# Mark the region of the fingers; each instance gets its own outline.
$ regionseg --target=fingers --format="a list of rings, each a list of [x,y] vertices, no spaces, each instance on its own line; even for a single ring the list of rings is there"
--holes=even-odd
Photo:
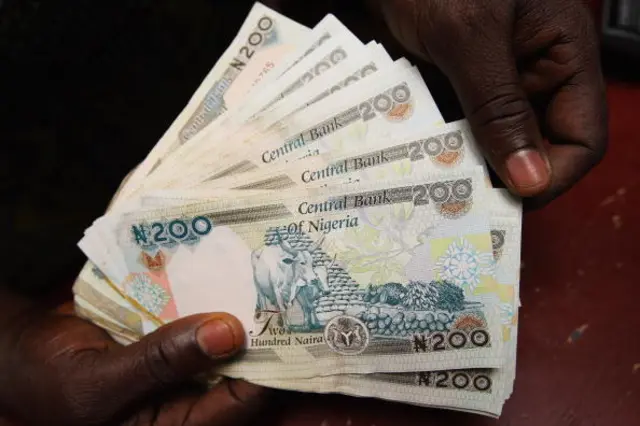
[[[505,184],[515,193],[524,197],[534,196],[545,191],[551,183],[551,169],[542,142],[542,137],[537,122],[537,118],[520,83],[520,79],[512,53],[508,44],[502,36],[496,35],[494,42],[491,34],[487,34],[481,41],[474,42],[468,39],[471,47],[458,53],[443,55],[434,55],[434,59],[450,78],[476,138],[490,164]]]
[[[564,56],[571,58],[576,62],[575,71],[568,79],[553,92],[546,112],[544,134],[550,143],[548,156],[553,172],[552,180],[548,192],[529,201],[533,205],[544,204],[570,188],[604,157],[608,142],[608,115],[605,86],[600,64],[597,35],[590,16],[584,8],[579,8],[571,15],[576,21],[573,26],[583,29],[576,43],[564,45]]]
[[[181,319],[161,328],[155,332],[146,336],[139,342],[117,350],[105,356],[97,367],[97,376],[101,378],[104,394],[112,398],[111,404],[119,409],[125,407],[131,403],[157,392],[187,381],[197,374],[209,372],[213,367],[237,354],[244,347],[244,331],[240,322],[234,317],[227,314],[218,313],[197,315]]]
[[[578,181],[602,159],[606,150],[608,137],[606,96],[599,69],[592,69],[576,75],[555,93],[547,109],[545,134],[551,143],[548,149],[548,158],[553,171],[552,179],[548,191],[529,201],[530,206],[542,205],[566,191]]]
[[[551,182],[551,172],[542,143],[542,138],[537,123],[536,116],[518,83],[506,82],[484,87],[479,87],[460,90],[460,97],[473,132],[488,161],[504,183],[517,194],[524,197],[534,196],[545,191]]]

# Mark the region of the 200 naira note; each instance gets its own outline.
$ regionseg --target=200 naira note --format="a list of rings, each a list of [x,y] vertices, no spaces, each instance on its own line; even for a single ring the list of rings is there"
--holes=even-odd
[[[362,49],[362,43],[339,21],[332,15],[327,15],[303,40],[295,40],[294,49],[283,57],[275,57],[270,53],[268,65],[260,75],[260,81],[256,83],[246,92],[232,91],[233,102],[226,102],[228,110],[220,119],[213,120],[193,134],[189,144],[181,144],[171,151],[171,155],[164,159],[160,166],[154,167],[153,178],[175,169],[177,159],[181,159],[195,151],[196,158],[206,145],[216,145],[210,136],[214,135],[224,140],[234,134],[243,120],[257,112],[255,108],[256,98],[268,98],[278,95],[278,88],[283,90],[288,87],[287,83],[309,71],[309,65],[316,65],[315,74],[320,75],[332,66],[343,61],[358,48]],[[325,62],[323,53],[329,53],[329,63]],[[243,74],[253,75],[250,71],[243,70]],[[331,43],[333,48],[324,46]],[[242,89],[247,89],[246,85],[241,85]],[[301,86],[295,86],[296,91]],[[271,91],[272,96],[267,95]]]
[[[470,367],[496,367],[502,364],[502,343],[493,278],[493,254],[484,201],[485,188],[482,168],[443,175],[433,175],[407,182],[379,183],[376,187],[351,185],[341,193],[334,188],[287,193],[275,200],[273,194],[263,200],[224,200],[124,215],[113,221],[114,231],[117,247],[108,247],[112,259],[127,268],[111,270],[109,264],[96,264],[127,295],[164,322],[198,312],[224,310],[241,319],[248,333],[248,355],[223,371],[227,375],[256,378],[290,378],[329,374],[387,371],[416,371],[453,368],[461,362]],[[375,314],[377,322],[367,322]]]
[[[495,272],[500,302],[500,315],[503,326],[503,338],[508,350],[507,365],[502,369],[467,369],[394,373],[377,373],[366,375],[348,375],[317,377],[301,379],[259,379],[254,381],[264,386],[292,390],[318,392],[334,392],[360,396],[366,396],[434,407],[443,407],[496,416],[500,414],[503,402],[510,395],[515,375],[515,347],[517,328],[517,299],[519,275],[521,212],[520,206],[503,189],[490,192],[492,248],[496,265]],[[105,309],[104,296],[95,297],[93,293],[79,289],[85,299],[100,311],[108,313],[111,318],[119,318],[130,330],[139,324],[135,314],[130,312],[125,316]],[[111,334],[120,341],[128,335],[123,336],[118,323],[106,321],[95,309],[90,312],[83,309],[79,313],[108,329]],[[144,333],[136,329],[136,338],[129,342],[139,339]]]
[[[353,74],[353,66],[349,66],[355,60],[361,63],[368,59],[375,59],[381,64],[386,58],[390,64],[392,62],[382,47],[374,43],[364,46],[352,36],[350,37],[334,37],[326,42],[262,92],[245,102],[242,108],[229,115],[226,119],[211,126],[199,134],[197,143],[176,150],[158,171],[166,176],[171,175],[166,171],[191,163],[204,156],[217,157],[216,151],[226,146],[224,142],[230,139],[237,140],[244,137],[249,137],[266,127],[263,120],[258,121],[255,117],[263,111],[274,107],[283,99],[303,91],[310,94],[305,97],[294,97],[296,103],[286,103],[294,108],[301,108],[305,106],[306,101],[312,102],[321,95],[316,88],[319,84],[311,84],[319,80],[337,82],[340,77],[344,78],[343,73]],[[294,111],[282,111],[282,118]],[[375,64],[368,68],[369,72],[376,71]],[[321,78],[327,76],[330,80]]]
[[[255,3],[236,37],[206,77],[183,110],[135,172],[126,190],[127,194],[138,185],[158,166],[160,161],[181,145],[195,136],[210,123],[222,115],[232,105],[241,101],[243,95],[259,80],[295,49],[297,42],[308,33],[309,29],[259,3]]]
[[[515,376],[515,355],[517,328],[518,288],[519,278],[521,227],[521,207],[505,190],[495,190],[490,192],[491,210],[491,225],[492,247],[496,264],[495,271],[495,291],[500,301],[500,315],[503,326],[503,337],[507,350],[507,362],[503,369],[465,369],[395,373],[377,373],[364,375],[352,374],[285,380],[278,379],[264,380],[256,380],[260,384],[274,388],[325,393],[338,393],[391,400],[419,405],[471,411],[499,417],[504,402],[511,393]]]
[[[341,145],[365,145],[368,140],[384,137],[395,137],[411,132],[427,123],[442,124],[442,117],[418,71],[402,60],[391,66],[345,88],[333,95],[273,124],[268,131],[249,140],[241,141],[239,145],[228,144],[228,150],[233,153],[230,157],[216,158],[204,157],[199,160],[209,167],[193,166],[194,173],[174,177],[173,186],[195,185],[206,180],[263,167],[269,167],[310,155],[316,155]]]
[[[297,187],[335,186],[349,183],[404,178],[427,171],[436,171],[459,170],[485,164],[466,119],[435,127],[426,124],[407,137],[373,139],[363,146],[338,145],[333,149],[314,156],[306,157],[278,166],[253,170],[206,181],[191,189],[171,189],[151,191],[142,196],[144,204],[155,198],[179,200],[187,200],[200,197],[212,192],[229,189],[246,190],[278,190]]]

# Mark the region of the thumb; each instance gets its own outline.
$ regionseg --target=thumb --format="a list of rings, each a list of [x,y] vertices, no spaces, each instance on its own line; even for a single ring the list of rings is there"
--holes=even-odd
[[[371,0],[380,6],[383,15],[394,35],[408,50],[434,63],[441,69],[450,80],[457,94],[475,137],[492,167],[508,187],[518,195],[527,197],[539,194],[547,189],[551,182],[551,174],[536,117],[520,83],[520,79],[512,49],[514,15],[512,2],[479,1],[419,2],[408,0],[395,0],[391,1]]]
[[[99,367],[98,377],[103,378],[104,394],[116,399],[115,406],[124,407],[148,395],[165,389],[171,386],[189,381],[196,374],[209,372],[217,364],[229,359],[243,348],[245,336],[242,325],[238,319],[225,313],[191,315],[171,323],[146,336],[137,343],[118,349],[108,354]]]
[[[507,46],[502,49],[497,44],[483,43],[465,51],[464,55],[454,54],[437,62],[449,77],[461,103],[474,135],[486,158],[505,184],[515,193],[524,197],[537,195],[545,191],[551,183],[551,171],[543,143],[536,116],[521,85],[514,58]]]

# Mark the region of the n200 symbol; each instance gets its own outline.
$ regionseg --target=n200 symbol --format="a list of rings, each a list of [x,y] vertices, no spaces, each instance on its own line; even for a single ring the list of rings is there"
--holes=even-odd
[[[461,330],[453,330],[446,334],[441,332],[436,332],[431,335],[432,351],[442,351],[448,348],[459,349],[466,347],[468,343],[476,347],[484,347],[489,343],[490,339],[488,332],[482,329],[477,329],[468,334]]]
[[[170,237],[175,240],[183,240],[187,238],[191,235],[204,236],[210,233],[212,226],[211,221],[207,218],[203,216],[198,216],[189,221],[178,219],[173,220],[168,223],[155,222],[151,226],[151,237],[154,243],[161,243],[168,242]],[[134,232],[137,236],[140,233],[134,228]]]

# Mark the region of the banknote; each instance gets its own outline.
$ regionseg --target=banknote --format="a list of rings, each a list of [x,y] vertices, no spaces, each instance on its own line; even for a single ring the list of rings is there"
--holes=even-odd
[[[364,44],[332,14],[310,29],[256,2],[228,48],[155,147],[117,193],[105,214],[91,223],[78,245],[89,259],[72,286],[77,315],[98,325],[123,345],[132,344],[163,325],[194,313],[228,311],[243,323],[247,348],[241,357],[215,370],[206,379],[213,383],[222,375],[280,389],[370,397],[497,416],[514,389],[517,344],[522,206],[520,200],[492,187],[484,160],[466,120],[446,124],[418,71],[405,57],[394,61],[376,40]]]
[[[297,187],[335,186],[362,181],[367,182],[381,179],[386,180],[405,177],[430,171],[441,171],[462,169],[478,166],[484,166],[485,162],[466,120],[462,120],[435,127],[426,124],[414,133],[405,137],[373,139],[363,146],[338,145],[335,149],[310,157],[306,157],[274,167],[257,169],[206,181],[190,189],[166,189],[147,192],[143,197],[142,204],[149,204],[157,200],[160,205],[166,200],[183,201],[200,198],[211,192],[231,189],[242,190],[278,190]]]
[[[272,125],[269,131],[229,149],[237,153],[233,158],[216,161],[205,158],[201,159],[210,167],[196,167],[195,175],[187,175],[180,181],[182,186],[187,186],[190,181],[194,186],[203,181],[258,168],[271,166],[334,149],[342,145],[365,145],[368,140],[386,137],[390,138],[413,132],[427,123],[435,125],[444,124],[441,115],[417,69],[407,68],[406,63],[397,62],[389,68],[374,74],[345,88],[333,95]]]
[[[338,20],[333,15],[329,14],[305,37],[298,41],[291,52],[282,57],[268,62],[269,66],[264,69],[269,73],[261,73],[259,82],[254,84],[241,96],[237,96],[238,102],[226,103],[227,113],[200,129],[197,134],[193,134],[192,141],[188,144],[181,144],[171,151],[170,159],[176,156],[180,158],[209,139],[208,135],[214,134],[222,137],[233,133],[241,119],[249,109],[246,102],[242,102],[238,100],[255,99],[266,89],[283,84],[280,80],[281,77],[288,76],[301,70],[305,70],[300,63],[306,61],[309,56],[314,56],[316,51],[324,48],[324,43],[329,43],[338,38],[348,45],[350,51],[355,46],[362,46],[361,42]],[[156,163],[153,170],[157,171],[156,175],[165,170],[173,170],[176,168],[171,164],[165,164],[164,168],[160,168],[163,164]],[[333,60],[340,60],[339,54],[335,54]],[[165,163],[168,158],[164,158]]]
[[[256,380],[259,384],[275,388],[322,393],[342,393],[355,396],[372,397],[426,406],[444,407],[469,411],[492,416],[499,416],[504,402],[511,394],[515,377],[518,295],[520,263],[521,219],[521,208],[519,202],[503,190],[490,191],[491,207],[491,217],[490,221],[493,253],[496,264],[495,271],[495,291],[500,300],[501,321],[503,325],[503,339],[506,345],[508,354],[506,365],[500,369],[465,369],[395,373],[378,373],[363,375],[353,374],[324,376],[303,379],[281,380]]]
[[[214,149],[229,137],[237,138],[241,136],[242,125],[257,114],[304,87],[314,80],[338,65],[362,56],[365,51],[379,53],[381,47],[374,43],[364,46],[352,33],[345,33],[333,37],[320,46],[313,52],[287,71],[284,75],[246,100],[224,118],[200,132],[197,138],[197,143],[185,145],[173,152],[171,158],[158,168],[157,172],[161,174],[166,170],[174,170],[179,161],[185,161],[185,156],[190,155],[192,159],[204,155],[204,151]],[[191,163],[188,157],[185,162]]]
[[[292,53],[301,39],[308,35],[309,29],[259,3],[255,3],[237,35],[201,84],[182,111],[135,172],[130,183],[131,187],[138,185],[159,163],[167,155],[193,137],[207,125],[221,116],[229,108],[243,99],[243,95],[266,73],[280,62],[288,54]]]
[[[123,330],[119,324],[105,314],[96,309],[91,303],[79,297],[74,297],[74,309],[77,316],[93,323],[107,332],[116,342],[126,346],[127,345],[137,342],[141,336],[133,334],[127,329]]]
[[[117,320],[119,324],[138,336],[144,335],[156,329],[161,324],[151,316],[145,314],[144,310],[140,309],[107,282],[106,278],[96,266],[89,262],[87,262],[81,271],[73,286],[72,290],[75,296],[79,297],[87,305],[91,305],[95,310],[100,312],[107,317]]]
[[[335,376],[316,377],[297,380],[274,379],[270,380],[260,379],[254,381],[264,386],[282,389],[321,393],[343,393],[348,395],[373,397],[424,406],[462,410],[496,417],[500,415],[503,403],[511,393],[515,376],[515,350],[516,346],[518,294],[521,224],[521,209],[519,203],[503,190],[491,191],[491,225],[492,247],[496,264],[495,274],[496,280],[502,288],[497,292],[501,301],[501,319],[503,326],[503,336],[509,352],[506,365],[501,369],[466,369],[396,373],[377,373],[365,375],[350,374]],[[123,337],[118,334],[116,325],[107,325],[107,329],[113,337],[122,342]],[[100,326],[106,326],[104,320]]]
[[[350,32],[333,37],[290,69],[275,82],[257,93],[247,102],[242,110],[238,111],[237,116],[244,120],[249,118],[256,113],[269,107],[290,94],[298,90],[340,63],[364,51],[365,45]],[[377,45],[372,42],[371,46]]]
[[[377,167],[384,164],[379,158],[384,158],[386,150],[390,152],[402,151],[401,156],[389,155],[390,159],[407,160],[410,156],[415,160],[424,160],[428,151],[433,155],[428,161],[431,166],[443,165],[447,167],[458,166],[466,167],[464,162],[451,160],[451,156],[438,159],[445,145],[454,146],[458,149],[469,146],[471,150],[476,149],[466,121],[460,121],[426,133],[417,139],[422,150],[415,148],[411,148],[413,140],[405,141],[377,152],[375,156],[369,154],[353,153],[347,154],[346,158],[335,161],[335,157],[328,156],[332,163],[344,165],[345,174],[340,176],[347,179],[340,183],[358,182],[358,179],[349,178],[366,164],[370,167]],[[516,283],[519,269],[519,252],[520,243],[519,220],[521,213],[519,204],[508,197],[503,191],[495,190],[490,193],[490,204],[492,212],[491,231],[493,252],[497,263],[496,274],[498,283]],[[430,386],[435,386],[435,373],[439,374],[437,390],[443,387],[465,390],[465,387],[459,388],[467,378],[479,375],[475,370],[463,371],[457,370],[452,372],[443,371],[434,373],[415,373],[416,382],[429,387],[429,383],[421,383],[428,378],[433,378]],[[308,379],[309,386],[301,388],[294,382],[279,383],[261,382],[262,384],[291,389],[305,390],[322,389],[322,382],[327,385],[327,391],[334,389],[345,389],[363,381],[362,377],[350,382],[344,377],[331,377],[332,382],[327,378],[316,383],[315,379]],[[497,401],[510,392],[502,391],[503,387],[511,389],[513,378],[504,371],[492,370],[483,370],[481,378],[487,377],[492,386],[487,390],[491,395],[491,400],[495,407],[501,406]],[[517,308],[512,285],[505,287],[497,289],[496,293],[500,295],[503,323],[509,324],[514,319],[514,312]],[[513,325],[503,331],[506,343],[515,342],[509,335],[514,335],[517,328]],[[293,183],[291,179],[285,179],[285,184],[281,185],[265,184],[262,188],[269,187],[270,189],[291,187]],[[241,176],[240,182],[247,182],[249,187],[253,188],[251,173]],[[428,140],[433,145],[435,140],[440,142],[440,148],[425,149]],[[463,142],[454,144],[445,142],[453,136],[461,137]],[[185,194],[176,191],[177,197],[172,202],[185,202]],[[303,160],[306,166],[299,170],[313,170],[307,165],[321,157]],[[471,157],[473,165],[482,161],[477,153]],[[212,181],[211,183],[223,182],[227,179],[237,179],[237,176]],[[382,375],[381,378],[392,380],[398,379],[391,375]],[[469,159],[469,153],[462,152],[455,153],[454,157],[466,155]],[[297,182],[300,186],[310,183],[309,179]],[[456,384],[444,379],[446,377],[456,378]],[[337,387],[335,381],[348,383]],[[325,165],[319,170],[333,170]],[[395,400],[402,400],[403,395],[396,395]],[[515,352],[508,358],[515,361]],[[303,173],[293,173],[299,178]],[[401,377],[405,380],[408,376],[404,373]],[[400,173],[398,177],[406,176],[406,173]],[[485,401],[485,409],[490,410]],[[515,372],[507,367],[506,371]],[[374,158],[378,161],[366,161]],[[346,392],[352,394],[359,391]],[[406,168],[400,167],[400,171]],[[444,396],[438,396],[441,400]],[[418,154],[423,154],[418,158]]]
[[[217,126],[211,126],[199,135],[199,141],[188,149],[179,149],[163,164],[164,168],[150,177],[142,190],[147,191],[152,188],[177,186],[186,179],[184,175],[176,176],[173,170],[193,170],[199,168],[206,170],[210,169],[211,158],[221,162],[229,152],[229,147],[233,147],[244,141],[268,132],[270,128],[280,121],[334,94],[340,90],[371,75],[391,66],[393,62],[387,52],[378,44],[368,44],[360,54],[352,55],[312,80],[300,90],[289,92],[279,99],[271,98],[269,107],[260,111],[260,105],[251,109],[246,109],[244,114],[237,117],[230,117],[231,123],[223,126],[224,130]],[[410,64],[405,60],[398,60],[399,66],[409,68]],[[321,58],[311,69],[323,63]],[[204,162],[201,166],[197,165]]]
[[[137,339],[139,335],[135,332],[131,331],[128,327],[104,313],[95,308],[89,303],[88,303],[81,298],[76,296],[74,299],[75,310],[78,315],[85,318],[91,318],[92,321],[103,328],[107,328],[111,331],[113,331],[132,340]]]
[[[427,176],[423,180],[370,187],[351,186],[342,196],[333,188],[291,192],[277,202],[273,196],[249,204],[228,200],[126,215],[117,225],[116,233],[119,246],[111,250],[128,268],[128,274],[110,270],[108,265],[98,265],[124,293],[164,321],[199,312],[225,310],[239,317],[248,332],[249,351],[242,362],[229,366],[225,374],[246,377],[306,377],[327,373],[397,371],[448,368],[461,364],[480,367],[499,366],[502,362],[502,344],[496,312],[496,295],[483,289],[492,285],[492,251],[487,219],[482,202],[485,188],[482,169]],[[281,280],[272,276],[284,265],[292,265],[284,272],[302,274],[305,278],[290,278],[282,289],[275,284]],[[468,253],[476,263],[466,270],[452,266],[452,259],[460,253]],[[428,332],[443,331],[443,341],[433,341]],[[354,340],[337,338],[351,326]],[[287,257],[287,263],[272,265],[274,256]],[[275,365],[266,372],[262,365],[271,361]],[[384,303],[374,297],[382,291]]]

